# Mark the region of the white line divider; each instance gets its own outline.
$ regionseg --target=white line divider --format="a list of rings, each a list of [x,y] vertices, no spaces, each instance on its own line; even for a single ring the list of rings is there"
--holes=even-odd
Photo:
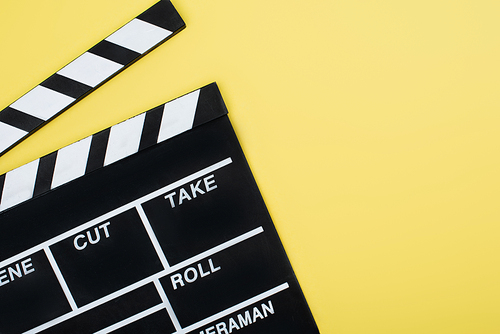
[[[136,209],[141,219],[150,239],[157,254],[165,270],[170,268],[170,266],[162,249],[152,228],[145,212],[141,205],[136,205]]]
[[[76,311],[78,308],[71,293],[63,276],[52,253],[49,248],[50,247],[44,247],[44,251],[55,274],[67,299],[73,311]]]
[[[0,268],[4,267],[7,265],[20,260],[27,256],[43,249],[91,227],[96,224],[105,220],[107,220],[119,214],[135,207],[164,193],[181,186],[228,165],[232,163],[232,159],[230,157],[223,160],[201,170],[172,183],[140,198],[128,203],[105,214],[91,220],[81,225],[37,245],[5,260],[0,262]]]
[[[25,334],[34,334],[63,322],[96,307],[152,282],[181,269],[191,264],[198,262],[203,259],[224,250],[264,232],[262,226],[260,226],[243,234],[188,259],[170,267],[168,270],[163,270],[128,286],[95,301],[85,305],[75,310],[25,332]],[[165,308],[162,302],[160,309]]]
[[[208,250],[190,258],[175,265],[170,268],[172,269],[168,271],[169,274],[191,264],[199,261],[209,256],[219,252],[237,244],[263,232],[262,226],[261,226],[232,239],[225,242]]]
[[[264,292],[247,300],[235,305],[198,322],[184,328],[182,333],[188,333],[222,318],[246,307],[280,292],[289,288],[289,285],[286,281],[285,283]],[[181,332],[177,332],[173,334],[181,334]]]
[[[152,314],[153,314],[165,308],[163,304],[159,304],[128,318],[121,321],[101,330],[93,333],[96,334],[106,334],[123,327],[134,322]]]
[[[177,332],[177,333],[181,334],[185,334],[185,333],[182,329],[182,328],[168,299],[165,292],[158,279],[157,278],[154,282],[156,288],[159,294],[168,313]]]

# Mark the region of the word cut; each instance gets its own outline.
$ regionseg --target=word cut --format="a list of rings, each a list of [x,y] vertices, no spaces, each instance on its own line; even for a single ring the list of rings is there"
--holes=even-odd
[[[215,267],[214,266],[212,259],[208,259],[209,271],[205,271],[201,263],[198,263],[196,267],[189,267],[185,270],[183,275],[179,273],[174,274],[170,277],[174,291],[175,289],[176,291],[178,283],[181,287],[186,286],[184,282],[191,283],[195,282],[198,278],[202,278],[207,276],[221,269],[221,266]]]
[[[93,238],[91,231],[86,231],[86,233],[77,235],[74,239],[74,247],[78,250],[80,251],[86,248],[88,244],[87,241],[80,242],[78,241],[83,239],[83,240],[87,239],[90,244],[96,244],[100,241],[101,237],[100,232],[101,228],[104,232],[105,238],[109,238],[109,234],[108,227],[110,224],[110,222],[106,222],[108,223],[103,224],[98,227],[95,227],[94,230],[95,238]]]
[[[270,314],[274,314],[274,309],[270,299],[267,305],[264,303],[261,304],[261,308],[257,307],[253,307],[252,311],[248,310],[242,312],[236,316],[230,317],[227,321],[223,321],[218,323],[214,326],[209,327],[204,330],[200,331],[199,334],[229,334],[236,330],[239,330],[254,323],[259,319],[263,319],[267,318]]]
[[[198,196],[198,194],[202,195],[213,190],[217,188],[217,186],[215,183],[214,174],[206,177],[201,180],[201,179],[194,183],[189,184],[188,191],[183,187],[179,189],[179,194],[175,192],[170,193],[164,196],[164,198],[169,200],[171,207],[174,208],[177,200],[178,205],[182,204],[185,199],[189,201]],[[204,191],[200,186],[203,180]]]
[[[14,281],[15,277],[20,278],[24,275],[25,276],[35,271],[36,270],[32,267],[31,258],[25,260],[12,266],[5,268],[7,269],[0,270],[0,287],[13,281]]]

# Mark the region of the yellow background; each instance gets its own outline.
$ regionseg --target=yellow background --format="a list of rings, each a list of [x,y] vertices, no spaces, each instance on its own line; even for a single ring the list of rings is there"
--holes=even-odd
[[[188,25],[186,29],[109,82],[0,159],[0,174],[84,137],[208,83],[217,80],[230,112],[230,117],[311,308],[322,333],[500,333],[500,89],[500,1],[469,0],[373,1],[350,0],[270,1],[199,0],[176,0],[172,1]],[[0,7],[0,110],[155,2],[151,0],[96,0],[76,1],[54,0],[2,0]]]

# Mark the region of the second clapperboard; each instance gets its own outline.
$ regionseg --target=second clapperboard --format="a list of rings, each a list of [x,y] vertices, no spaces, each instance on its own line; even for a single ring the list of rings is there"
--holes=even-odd
[[[0,268],[0,333],[198,333],[203,334],[252,333],[319,333],[227,116],[227,111],[217,86],[213,83],[109,128],[0,176],[1,201]]]

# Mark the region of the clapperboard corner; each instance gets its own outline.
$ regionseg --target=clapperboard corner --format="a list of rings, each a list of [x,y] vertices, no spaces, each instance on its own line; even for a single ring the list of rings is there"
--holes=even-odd
[[[15,146],[109,80],[184,29],[186,25],[182,18],[169,0],[159,0],[159,1],[85,52],[5,108],[0,111],[0,157]]]
[[[207,85],[119,123],[8,172],[0,176],[0,214],[24,202],[37,197],[55,188],[66,184],[77,178],[81,177],[98,169],[119,161],[129,156],[208,122],[218,117],[226,115],[228,111],[216,82]]]

